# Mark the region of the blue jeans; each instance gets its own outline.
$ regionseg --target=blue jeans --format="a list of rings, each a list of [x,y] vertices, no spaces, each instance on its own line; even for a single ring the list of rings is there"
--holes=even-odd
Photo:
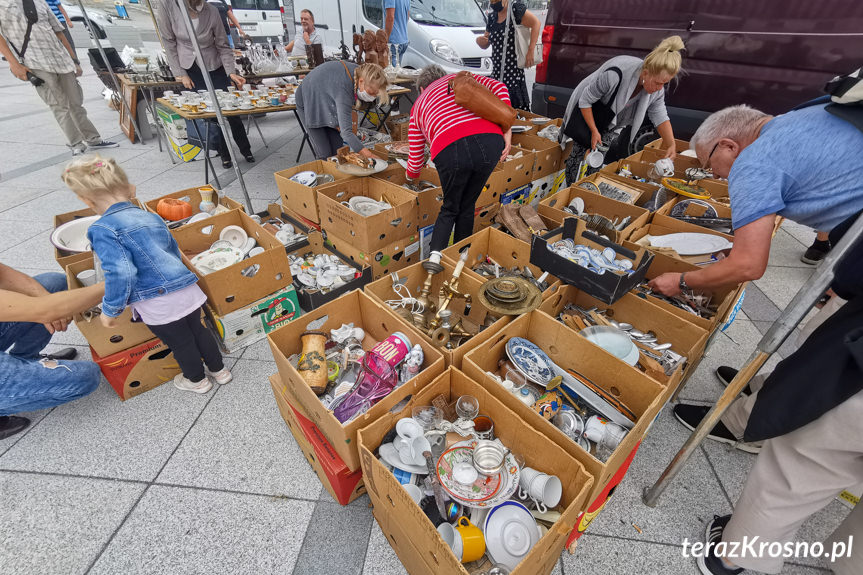
[[[405,43],[401,44],[390,44],[391,54],[391,62],[393,67],[396,67],[398,65],[398,61],[402,58],[406,51],[408,47],[409,43]]]
[[[50,341],[51,335],[43,325],[30,322],[0,322],[0,416],[56,406],[87,395],[97,387],[100,381],[100,372],[96,363],[83,361],[57,361],[58,367],[52,369],[43,365],[39,360],[39,353]],[[66,289],[66,277],[59,273],[46,273],[34,277],[48,292],[55,293]]]

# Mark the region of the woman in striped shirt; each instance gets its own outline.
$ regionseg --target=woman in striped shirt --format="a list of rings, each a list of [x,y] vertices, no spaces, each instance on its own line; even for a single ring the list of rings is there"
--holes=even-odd
[[[482,118],[455,103],[454,95],[448,89],[448,82],[454,75],[448,75],[440,66],[432,65],[423,69],[417,80],[417,87],[420,93],[411,110],[409,129],[410,152],[407,168],[407,179],[412,180],[418,178],[423,165],[426,141],[430,146],[430,155],[438,171],[444,194],[443,204],[434,228],[430,244],[431,261],[440,261],[440,252],[447,246],[454,225],[454,241],[458,242],[473,233],[475,204],[495,166],[507,156],[511,140],[511,130],[503,134],[500,126]],[[477,81],[488,88],[505,103],[510,104],[509,92],[503,83],[481,76],[475,76]]]

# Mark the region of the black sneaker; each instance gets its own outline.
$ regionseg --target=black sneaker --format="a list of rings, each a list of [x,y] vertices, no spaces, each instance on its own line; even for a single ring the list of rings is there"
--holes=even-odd
[[[822,241],[816,239],[812,245],[808,248],[801,258],[802,262],[812,265],[817,265],[829,252],[831,248],[830,242],[826,240]]]
[[[706,406],[693,405],[680,403],[674,406],[673,411],[676,418],[686,427],[690,430],[694,430],[701,422],[711,408]],[[727,428],[720,420],[706,437],[710,439],[731,445],[740,450],[750,453],[759,453],[762,445],[754,443],[747,443],[739,441]]]
[[[721,366],[716,369],[715,374],[722,384],[727,387],[738,373],[739,371],[728,366]],[[751,395],[753,392],[750,386],[748,384],[741,393],[747,396]]]
[[[63,348],[55,352],[40,354],[40,358],[52,360],[73,360],[77,355],[77,349],[73,347],[66,347],[68,348]]]
[[[87,147],[91,149],[97,149],[112,148],[119,147],[119,143],[102,140],[96,143],[87,143]]]
[[[2,440],[12,436],[26,429],[31,423],[28,418],[17,416],[0,416],[0,440]]]
[[[719,556],[715,555],[715,546],[721,542],[724,529],[727,525],[731,518],[731,514],[721,517],[715,515],[713,519],[707,526],[706,533],[705,550],[703,554],[697,556],[696,561],[699,569],[702,575],[736,575],[743,572],[744,568],[728,568]]]

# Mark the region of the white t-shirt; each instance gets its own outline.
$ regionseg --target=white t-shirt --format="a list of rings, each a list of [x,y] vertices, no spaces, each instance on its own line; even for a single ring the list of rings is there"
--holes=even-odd
[[[292,51],[292,55],[297,56],[306,56],[306,43],[304,37],[302,28],[299,28],[294,40],[294,43]],[[323,44],[323,40],[318,31],[315,28],[310,35],[310,44]]]

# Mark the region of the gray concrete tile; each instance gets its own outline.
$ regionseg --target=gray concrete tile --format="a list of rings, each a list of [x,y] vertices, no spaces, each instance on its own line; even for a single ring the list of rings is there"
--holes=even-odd
[[[21,432],[13,436],[0,440],[0,459],[2,455],[34,429],[37,424],[52,410],[50,409],[45,409],[36,411],[19,413],[14,415],[28,418],[31,422],[30,426]]]
[[[306,533],[305,540],[293,572],[294,575],[318,575],[324,571],[346,575],[359,574],[363,572],[371,528],[374,521],[371,511],[367,506],[343,506],[333,503],[318,502]]]
[[[268,174],[259,173],[251,174],[247,173],[243,175],[245,185],[250,197],[255,198],[272,200],[279,197],[279,193],[272,171]],[[235,181],[224,188],[224,192],[230,197],[242,202],[243,196],[239,181]]]
[[[815,230],[787,219],[785,219],[780,229],[786,232],[803,246],[804,250],[812,244],[816,238],[816,234]]]
[[[272,351],[266,338],[246,347],[242,357],[245,360],[252,360],[274,362]]]
[[[44,229],[53,228],[54,215],[83,209],[87,207],[72,191],[62,186],[62,182],[50,182],[55,191],[0,213],[0,220],[35,222]],[[50,205],[50,209],[45,208]]]
[[[245,573],[292,573],[314,505],[310,503],[288,499],[160,486],[151,486],[90,572],[94,575],[173,573],[211,575]]]
[[[740,314],[727,330],[716,334],[697,369],[686,383],[680,395],[680,401],[691,401],[714,402],[721,394],[724,388],[715,375],[716,368],[725,365],[738,369],[744,365],[760,340],[762,335],[755,324]],[[771,358],[764,369],[771,369],[781,358]]]
[[[387,540],[377,523],[373,521],[362,571],[362,575],[407,575],[407,572]]]
[[[150,481],[156,476],[213,393],[201,395],[180,391],[169,383],[123,402],[103,378],[102,384],[89,396],[57,407],[30,433],[6,452],[0,460],[0,468],[9,469]]]
[[[239,360],[232,370],[234,381],[220,388],[218,393],[208,405],[158,477],[157,482],[266,494],[312,500],[317,500],[323,485],[306,461],[279,412],[268,379],[276,371],[274,363]]]
[[[50,228],[50,224],[28,221],[17,220],[15,221],[3,221],[3,232],[0,236],[0,252],[1,252],[27,240],[32,237]],[[0,212],[0,219],[5,219],[2,212]]]
[[[780,228],[771,243],[769,266],[794,267],[801,267],[811,269],[812,266],[801,261],[801,257],[805,251],[806,247],[801,246],[801,243],[784,228]]]
[[[2,571],[8,574],[72,574],[83,573],[99,553],[145,488],[144,484],[84,478],[62,477],[5,472],[0,472],[0,532],[4,533],[0,548]]]
[[[48,189],[36,188],[22,188],[17,186],[11,181],[7,181],[0,178],[0,211],[3,211],[14,208],[22,203],[45,195],[51,191],[54,187]]]
[[[692,540],[703,535],[705,522],[715,514],[722,515],[730,512],[730,504],[722,492],[721,485],[700,450],[694,454],[687,464],[667,489],[655,508],[646,507],[642,502],[643,489],[653,484],[679,447],[683,445],[690,432],[674,419],[670,406],[666,406],[652,425],[623,481],[619,484],[610,501],[588,528],[588,533],[599,535],[613,536],[640,541],[678,545],[686,538]],[[641,534],[633,527],[633,523],[642,529]]]
[[[810,266],[805,268],[789,268],[769,267],[761,278],[754,282],[777,307],[784,310],[815,269]]]
[[[749,319],[757,321],[775,321],[780,314],[780,310],[754,283],[750,283],[746,288],[742,309]]]
[[[579,539],[575,553],[571,555],[565,552],[562,557],[564,575],[606,575],[610,573],[632,575],[647,573],[698,573],[694,558],[683,557],[682,546],[655,544],[629,539],[615,539],[594,534],[589,531]],[[630,527],[637,537],[637,532]]]
[[[50,238],[51,230],[49,229],[34,236],[6,250],[2,254],[2,259],[3,263],[14,268],[20,267],[29,268],[50,269],[58,267],[55,259],[53,246],[50,242]]]

